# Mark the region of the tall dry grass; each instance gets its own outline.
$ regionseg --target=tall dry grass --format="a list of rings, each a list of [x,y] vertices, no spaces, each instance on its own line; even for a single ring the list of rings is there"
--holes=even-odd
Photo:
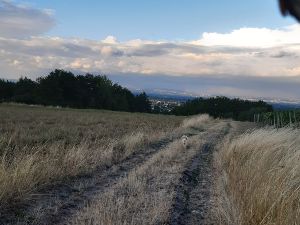
[[[212,121],[212,118],[207,114],[202,114],[200,115],[195,116],[188,118],[187,117],[184,121],[183,119],[182,126],[184,128],[200,128],[205,124]]]
[[[27,198],[38,189],[54,182],[62,182],[68,178],[93,171],[97,168],[105,168],[123,160],[134,152],[141,150],[150,142],[155,141],[179,126],[182,120],[178,117],[166,116],[157,116],[145,114],[136,114],[106,111],[61,109],[12,105],[0,105],[0,208],[6,207],[12,203],[18,202]]]
[[[199,152],[205,142],[201,135],[197,135],[189,138],[189,148],[187,149],[183,146],[181,140],[176,140],[154,155],[147,161],[143,164],[130,172],[125,178],[121,180],[104,193],[102,193],[91,202],[89,202],[83,210],[79,211],[75,217],[68,224],[79,225],[87,224],[94,225],[116,225],[120,224],[135,225],[165,224],[169,224],[171,211],[176,192],[175,188],[184,170],[186,165],[193,156]],[[178,132],[185,133],[191,127],[205,126],[207,132],[218,132],[224,127],[225,123],[217,127],[213,126],[213,119],[205,117],[203,121],[203,116],[199,116],[200,118],[194,117],[190,119],[186,119],[182,126],[178,128]]]
[[[219,224],[242,225],[293,225],[300,224],[300,131],[285,128],[277,130],[269,128],[256,130],[246,133],[235,139],[226,141],[220,148],[220,151],[216,157],[216,165],[219,170],[217,184],[216,184],[218,200],[216,213]]]
[[[180,168],[179,164],[175,162],[175,157],[182,153],[183,147],[180,142],[177,141],[164,150],[160,152],[143,165],[129,173],[127,177],[122,180],[98,198],[89,204],[75,216],[70,223],[75,225],[88,224],[114,225],[115,224],[163,224],[167,222],[169,216],[168,211],[174,195],[174,190],[168,189],[168,185],[171,188],[169,183],[176,178],[176,174]],[[173,174],[166,176],[166,170],[173,170]]]

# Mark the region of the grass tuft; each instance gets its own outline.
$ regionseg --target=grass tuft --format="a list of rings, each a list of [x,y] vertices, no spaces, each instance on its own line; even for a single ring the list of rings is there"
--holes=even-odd
[[[219,224],[244,225],[285,225],[300,224],[300,131],[286,128],[275,130],[277,129],[265,128],[252,131],[242,135],[234,140],[228,140],[221,146],[220,151],[216,157],[216,165],[219,170],[219,177],[217,183],[217,187],[218,203],[217,212]]]

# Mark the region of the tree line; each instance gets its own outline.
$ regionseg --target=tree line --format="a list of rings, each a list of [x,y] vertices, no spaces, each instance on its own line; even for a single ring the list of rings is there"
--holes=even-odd
[[[16,82],[0,80],[0,102],[13,102],[29,104],[47,105],[56,106],[76,108],[89,108],[113,110],[117,111],[140,112],[151,112],[151,106],[147,95],[144,92],[138,95],[135,95],[127,89],[115,83],[114,83],[105,76],[98,76],[92,74],[78,75],[76,76],[70,72],[62,70],[56,70],[44,77],[40,77],[35,81],[28,78],[21,78]]]
[[[25,77],[20,79],[16,82],[4,80],[0,80],[0,102],[14,102],[28,104],[46,105],[76,108],[85,108],[104,109],[117,111],[157,113],[155,110],[151,111],[151,104],[145,92],[135,95],[132,92],[116,83],[114,83],[105,76],[93,75],[94,74],[76,75],[68,71],[60,70],[55,70],[45,77],[40,77],[34,81]],[[213,97],[211,98],[197,98],[189,100],[182,105],[170,110],[159,112],[160,113],[186,116],[206,113],[216,118],[230,118],[243,121],[253,121],[254,115],[273,111],[272,106],[262,101],[249,101],[236,98],[232,99],[225,97]]]
[[[239,98],[231,99],[226,97],[222,97],[218,96],[219,97],[203,98],[198,98],[188,101],[182,105],[174,108],[171,113],[177,115],[181,115],[185,116],[206,113],[216,118],[231,118],[236,120],[245,121],[253,121],[254,115],[259,113],[272,112],[273,110],[272,106],[267,103],[263,101],[253,101],[238,99]]]

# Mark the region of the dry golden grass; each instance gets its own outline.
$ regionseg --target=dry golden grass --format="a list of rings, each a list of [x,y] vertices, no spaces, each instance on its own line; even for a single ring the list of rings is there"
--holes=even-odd
[[[201,135],[197,135],[189,138],[189,148],[187,149],[183,146],[180,139],[176,140],[154,155],[145,163],[129,173],[128,176],[120,181],[106,192],[100,194],[100,196],[92,201],[71,220],[68,224],[77,225],[89,224],[92,225],[109,225],[128,224],[126,225],[168,224],[170,220],[170,214],[175,195],[175,187],[178,183],[186,164],[194,155],[198,153],[202,146],[207,140],[203,139]],[[193,123],[189,126],[204,126],[207,132],[215,132],[223,128],[224,124],[215,126],[214,121],[210,118],[205,120],[200,125],[199,118],[197,124]],[[185,126],[188,122],[187,119],[179,129],[183,133],[192,127]],[[190,120],[195,121],[195,117]]]
[[[183,121],[182,126],[183,128],[187,128],[192,127],[197,128],[201,127],[205,124],[211,121],[213,119],[207,114],[203,114],[201,115],[195,116],[188,118]]]
[[[180,168],[180,165],[174,161],[178,154],[182,154],[183,148],[180,142],[177,141],[164,150],[160,152],[140,167],[133,171],[124,179],[107,192],[81,210],[70,224],[99,224],[103,225],[122,224],[162,224],[168,221],[168,211],[174,195],[174,191],[166,188],[173,179]],[[172,170],[174,173],[165,179],[164,169]]]
[[[153,115],[134,113],[136,114],[106,111],[61,109],[2,104],[0,108],[0,208],[5,207],[11,203],[21,201],[27,198],[38,189],[53,182],[59,182],[66,178],[89,172],[97,168],[109,166],[122,160],[148,143],[162,137],[177,127],[183,119],[179,117]]]
[[[216,165],[219,170],[217,185],[218,205],[216,212],[218,216],[219,224],[242,225],[293,225],[300,224],[300,131],[285,128],[277,130],[269,128],[265,128],[246,133],[235,139],[226,141],[220,148],[220,151],[216,157]]]

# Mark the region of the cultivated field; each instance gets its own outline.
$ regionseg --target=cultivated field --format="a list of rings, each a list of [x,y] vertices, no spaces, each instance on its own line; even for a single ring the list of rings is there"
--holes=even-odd
[[[0,109],[0,224],[73,224],[77,225],[162,224],[231,224],[235,225],[274,224],[299,224],[300,213],[299,142],[299,131],[290,129],[277,130],[270,128],[252,130],[255,124],[237,122],[229,120],[215,120],[206,115],[186,118],[181,117],[93,110],[79,110],[7,104],[1,104]],[[182,135],[188,136],[187,146],[182,143]]]

